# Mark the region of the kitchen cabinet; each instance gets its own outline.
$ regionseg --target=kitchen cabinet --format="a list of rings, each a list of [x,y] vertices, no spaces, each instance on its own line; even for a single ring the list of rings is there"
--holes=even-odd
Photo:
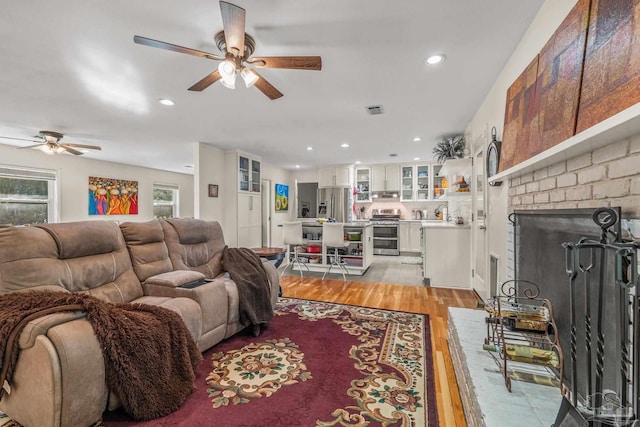
[[[261,174],[260,167],[261,163],[259,159],[242,154],[237,153],[238,177],[238,191],[243,191],[255,193],[260,193],[261,189]]]
[[[429,200],[431,196],[431,191],[432,185],[431,178],[433,174],[431,173],[432,169],[430,164],[425,164],[421,165],[403,165],[401,168],[401,201],[420,201]]]
[[[432,188],[433,192],[431,196],[434,201],[443,197],[446,191],[443,188],[443,179],[446,183],[445,177],[441,173],[443,165],[439,164],[434,164],[432,172],[433,179],[433,183]]]
[[[422,225],[423,240],[423,267],[424,283],[433,287],[471,288],[471,259],[470,248],[471,230],[468,225],[440,224]]]
[[[371,168],[355,168],[356,185],[357,193],[356,198],[356,202],[371,202],[371,193],[370,189],[371,185]]]
[[[318,184],[319,188],[334,187],[353,187],[353,167],[349,166],[336,166],[334,167],[319,168],[319,179]]]
[[[237,226],[238,232],[238,239],[237,246],[242,247],[253,248],[262,246],[261,242],[262,236],[261,200],[261,196],[242,193],[238,195],[238,222]]]
[[[399,242],[400,252],[411,252],[420,253],[421,251],[420,231],[421,227],[421,222],[417,221],[400,221],[399,228]]]
[[[349,245],[344,248],[344,252],[340,257],[344,262],[349,275],[363,275],[373,260],[373,228],[368,222],[356,223],[344,223],[345,241],[349,232],[360,233],[360,238],[355,240],[349,240]],[[314,272],[325,272],[329,267],[333,253],[333,249],[327,246],[322,243],[322,225],[317,223],[303,223],[302,228],[304,238],[308,239],[308,245],[298,250],[298,255],[300,258],[300,262],[306,264],[302,269],[304,274],[308,270]],[[307,252],[305,248],[309,246],[322,246],[321,252]],[[290,259],[291,247],[287,247],[288,255],[287,259]],[[337,273],[340,271],[334,268],[331,273]],[[298,266],[294,265],[292,270],[298,270]]]
[[[226,243],[231,247],[262,247],[262,230],[261,181],[260,158],[249,154],[236,151],[226,151],[225,156],[225,178],[222,184],[224,189],[224,202],[223,206],[225,220],[221,222]]]
[[[398,191],[401,189],[400,182],[400,165],[376,165],[371,167],[371,175],[372,181],[371,183],[372,191]]]

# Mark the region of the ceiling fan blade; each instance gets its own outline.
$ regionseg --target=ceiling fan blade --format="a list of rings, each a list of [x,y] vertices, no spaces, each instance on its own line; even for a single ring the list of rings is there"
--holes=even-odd
[[[206,76],[202,79],[189,88],[188,90],[193,91],[201,91],[207,88],[211,85],[222,78],[218,70],[215,71]]]
[[[243,57],[244,53],[245,27],[245,9],[227,2],[220,1],[220,5],[227,52],[234,53],[238,56]],[[233,51],[237,48],[237,52]]]
[[[0,139],[18,140],[23,141],[33,142],[37,142],[38,141],[34,139],[22,138],[14,137],[10,137],[0,136]]]
[[[255,70],[251,70],[260,78],[256,81],[255,85],[260,91],[272,100],[278,99],[284,95],[277,89],[267,81],[259,74]]]
[[[72,154],[77,155],[82,155],[83,153],[70,147],[66,144],[62,144],[58,146],[62,148],[66,151]]]
[[[31,146],[18,147],[18,149],[26,149],[38,147],[42,146],[45,143],[39,143],[41,144],[29,145]]]
[[[101,147],[92,145],[88,145],[71,143],[64,143],[66,144],[61,144],[65,147],[69,147],[82,148],[96,150],[101,150]]]
[[[191,55],[205,58],[213,60],[220,60],[224,59],[217,55],[202,51],[185,47],[152,39],[136,35],[135,34],[134,39],[135,43],[143,45],[162,49],[176,52]]]
[[[322,61],[320,56],[275,56],[273,57],[253,57],[246,61],[256,67],[265,68],[295,69],[308,70],[321,70],[322,66]]]

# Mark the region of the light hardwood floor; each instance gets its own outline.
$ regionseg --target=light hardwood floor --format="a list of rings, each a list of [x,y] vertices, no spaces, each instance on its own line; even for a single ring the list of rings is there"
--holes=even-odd
[[[301,278],[297,276],[281,277],[281,286],[284,297],[298,298],[353,305],[426,314],[430,317],[434,361],[436,378],[436,389],[439,420],[439,425],[445,427],[458,427],[466,425],[447,343],[447,310],[449,306],[475,308],[478,300],[473,291],[401,285],[328,279],[324,281],[318,278]]]

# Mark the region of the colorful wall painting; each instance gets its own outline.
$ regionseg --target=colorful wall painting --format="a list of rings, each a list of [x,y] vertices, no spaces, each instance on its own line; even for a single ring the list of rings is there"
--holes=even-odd
[[[89,177],[88,190],[89,215],[131,215],[138,214],[138,181],[115,179],[111,178],[93,177]]]
[[[536,95],[536,81],[538,62],[538,55],[508,89],[504,125],[502,150],[500,159],[499,172],[504,170],[527,159],[529,148],[529,139],[531,132],[537,125],[537,121],[539,106]]]
[[[636,0],[592,0],[584,68],[584,73],[576,133],[580,132],[640,102],[640,29],[640,3]]]
[[[282,184],[275,184],[275,212],[284,211],[288,211],[288,192],[289,186]]]
[[[541,51],[539,55],[537,82],[537,95],[539,99],[538,126],[530,135],[530,157],[542,152],[573,136],[575,131],[582,78],[582,73],[589,15],[590,0],[579,0]]]

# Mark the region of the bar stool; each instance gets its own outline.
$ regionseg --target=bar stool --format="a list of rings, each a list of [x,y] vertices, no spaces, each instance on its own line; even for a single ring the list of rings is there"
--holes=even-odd
[[[288,249],[293,244],[293,259],[288,259],[289,262],[281,273],[281,277],[289,267],[295,264],[298,266],[301,278],[303,278],[302,265],[306,268],[309,273],[310,270],[306,263],[301,263],[298,254],[298,245],[305,245],[309,241],[303,238],[302,227],[302,222],[289,222],[283,224],[283,240]]]
[[[343,280],[346,281],[345,273],[349,274],[345,266],[345,262],[342,261],[338,253],[339,249],[349,246],[350,242],[344,240],[344,225],[341,223],[323,223],[323,242],[327,248],[332,247],[333,249],[333,259],[329,266],[328,270],[322,275],[322,281],[330,271],[333,266],[337,266],[341,271],[343,276]]]

